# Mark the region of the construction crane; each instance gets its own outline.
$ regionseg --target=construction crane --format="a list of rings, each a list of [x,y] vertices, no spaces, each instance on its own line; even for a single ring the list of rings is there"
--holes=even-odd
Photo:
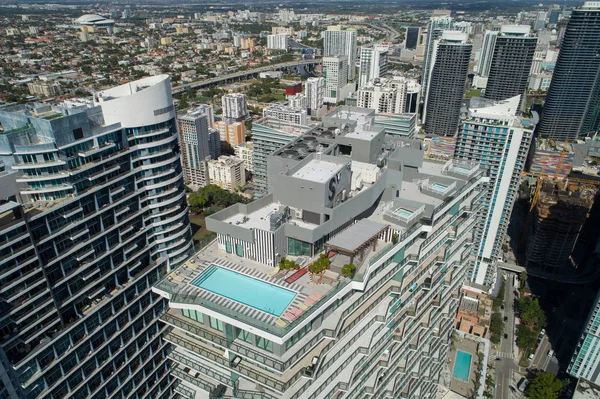
[[[530,207],[527,215],[525,224],[521,233],[519,247],[524,249],[525,242],[527,238],[527,234],[531,225],[533,217],[533,212],[539,198],[542,186],[543,181],[543,177],[541,175],[537,177],[537,181],[535,190],[534,195],[531,201]]]

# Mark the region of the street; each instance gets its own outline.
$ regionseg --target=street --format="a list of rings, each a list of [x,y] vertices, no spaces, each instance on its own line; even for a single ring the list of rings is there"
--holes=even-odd
[[[504,309],[502,313],[503,318],[507,316],[507,321],[505,322],[504,331],[496,357],[500,357],[500,361],[495,362],[496,374],[495,378],[496,384],[496,393],[495,397],[499,399],[507,399],[511,398],[511,384],[514,388],[515,384],[512,380],[514,371],[518,371],[519,367],[514,362],[515,323],[514,304],[514,295],[513,278],[514,274],[506,272],[505,289],[504,295],[505,301]]]

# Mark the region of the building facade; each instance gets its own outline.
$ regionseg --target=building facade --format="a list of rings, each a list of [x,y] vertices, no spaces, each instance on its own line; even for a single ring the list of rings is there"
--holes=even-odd
[[[290,96],[287,96],[289,107],[295,110],[303,110],[306,112],[308,109],[308,101],[306,95],[302,93],[298,93]]]
[[[539,127],[539,137],[547,137],[559,140],[573,140],[580,136],[584,136],[597,130],[600,122],[598,101],[600,93],[600,58],[597,54],[600,50],[600,3],[588,1],[580,7],[573,9],[564,35],[548,93]]]
[[[514,26],[502,26],[500,31],[494,43],[492,60],[490,66],[484,97],[490,99],[498,101],[513,97],[519,95],[524,99],[528,86],[528,81],[534,54],[537,44],[537,37],[530,33],[530,27],[525,25],[518,25]]]
[[[288,46],[288,38],[289,38],[287,34],[275,34],[271,35],[267,35],[267,48],[273,50],[287,50]]]
[[[184,180],[185,184],[195,187],[203,187],[209,184],[209,180],[207,166],[206,162],[211,159],[215,159],[219,157],[220,153],[220,136],[218,132],[211,128],[209,128],[208,121],[209,116],[199,110],[193,109],[178,118],[179,136],[179,140],[181,148],[181,159],[184,175]]]
[[[222,114],[224,119],[234,119],[234,120],[247,118],[248,112],[246,95],[242,93],[230,93],[222,96]]]
[[[94,104],[71,107],[27,103],[0,110],[0,122],[4,128],[0,152],[7,174],[1,178],[3,202],[0,206],[0,232],[3,296],[1,358],[18,398],[44,398],[171,397],[178,382],[170,374],[169,345],[161,338],[166,326],[158,324],[158,318],[165,310],[166,302],[151,292],[149,288],[191,255],[193,251],[177,138],[176,118],[168,75],[159,75],[95,93]]]
[[[585,323],[579,340],[576,348],[567,369],[567,373],[576,378],[582,378],[600,385],[600,292],[596,298],[591,308],[588,318]],[[595,257],[598,263],[598,250],[596,250]]]
[[[222,188],[232,191],[239,187],[243,186],[245,183],[245,175],[244,160],[231,156],[222,156],[218,159],[208,161],[208,168],[211,184],[215,184]]]
[[[380,113],[394,113],[398,114],[405,113],[407,108],[418,107],[418,93],[421,89],[415,80],[405,78],[400,76],[395,76],[390,78],[378,78],[359,88],[356,93],[357,106],[360,107],[373,109]]]
[[[294,139],[310,129],[308,126],[295,124],[270,117],[259,120],[253,123],[253,168],[254,184],[257,191],[255,195],[258,199],[267,194],[268,190],[267,161],[268,156],[290,142]]]
[[[218,240],[179,269],[180,279],[163,279],[153,290],[169,299],[170,310],[161,318],[169,330],[164,339],[176,347],[169,355],[177,365],[174,372],[191,393],[211,392],[220,385],[226,396],[280,399],[305,399],[364,396],[414,398],[435,397],[450,347],[452,325],[471,252],[473,226],[477,221],[477,201],[486,178],[475,163],[466,169],[449,168],[442,173],[442,165],[424,162],[419,148],[400,147],[388,155],[386,168],[375,165],[384,152],[383,130],[363,130],[373,111],[342,107],[323,117],[325,123],[315,131],[299,138],[271,156],[273,191],[268,196],[246,205],[237,204],[207,218],[207,227],[218,233]],[[321,152],[289,159],[284,154],[309,141],[326,148]],[[328,270],[312,276],[305,267],[321,257],[330,258]],[[282,255],[299,263],[301,269],[286,273],[276,268]],[[253,286],[264,294],[244,303],[240,292]],[[340,271],[344,262],[355,265],[355,273],[343,276]],[[215,275],[223,279],[220,287],[211,284]],[[331,130],[341,129],[336,136],[320,135]],[[350,142],[354,145],[349,155],[345,151]],[[238,291],[221,291],[228,285]],[[281,163],[288,163],[289,169],[280,169]]]
[[[270,106],[263,108],[263,117],[269,117],[283,121],[288,122],[295,124],[302,125],[308,125],[309,120],[305,109],[299,109],[295,107],[278,105],[270,105]]]
[[[521,99],[517,96],[500,102],[477,97],[472,99],[467,113],[457,137],[454,156],[456,160],[476,161],[489,171],[489,185],[481,201],[480,217],[482,222],[477,225],[475,247],[477,258],[468,278],[477,284],[491,285],[495,278],[494,266],[501,253],[501,246],[504,241],[514,203],[517,197],[521,177],[531,142],[534,127],[529,120],[524,120],[515,116]]]
[[[253,142],[247,142],[242,144],[235,147],[234,149],[236,157],[244,161],[244,169],[252,174],[254,170],[253,165]]]
[[[57,96],[62,94],[61,86],[57,83],[50,81],[40,81],[36,82],[31,82],[27,84],[30,94],[44,98]]]
[[[326,57],[329,56],[346,56],[347,74],[347,79],[350,81],[354,81],[356,74],[357,42],[357,31],[354,29],[344,29],[340,26],[329,26],[324,33],[323,41],[324,49],[323,55]]]
[[[322,109],[324,102],[325,80],[323,77],[311,77],[306,80],[305,93],[306,93],[308,113],[312,117],[316,116],[319,110]]]
[[[345,99],[353,90],[354,84],[348,83],[348,71],[347,56],[327,56],[323,58],[322,64],[324,83],[324,102],[335,104]]]
[[[358,87],[360,88],[366,85],[374,79],[385,76],[387,72],[388,54],[388,47],[375,47],[365,47],[361,48]]]
[[[218,132],[221,139],[233,147],[243,144],[246,140],[246,135],[245,124],[241,122],[233,122],[228,120],[226,121],[219,121],[215,123],[215,127]]]
[[[472,47],[467,41],[467,35],[459,31],[444,31],[440,39],[435,41],[431,57],[431,72],[429,76],[422,120],[425,124],[425,133],[443,136],[454,136],[458,129],[460,115]]]

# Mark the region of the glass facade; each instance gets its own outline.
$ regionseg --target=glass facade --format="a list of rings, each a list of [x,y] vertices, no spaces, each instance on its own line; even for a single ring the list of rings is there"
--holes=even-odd
[[[289,237],[288,238],[288,254],[294,256],[311,256],[311,251],[312,245],[309,243]]]

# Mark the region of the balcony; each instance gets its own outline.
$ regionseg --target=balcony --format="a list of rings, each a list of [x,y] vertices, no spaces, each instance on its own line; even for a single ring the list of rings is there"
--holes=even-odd
[[[38,168],[42,168],[67,165],[66,164],[66,162],[61,160],[55,160],[51,161],[42,162],[28,163],[16,163],[12,165],[12,168],[18,170],[33,169]]]

